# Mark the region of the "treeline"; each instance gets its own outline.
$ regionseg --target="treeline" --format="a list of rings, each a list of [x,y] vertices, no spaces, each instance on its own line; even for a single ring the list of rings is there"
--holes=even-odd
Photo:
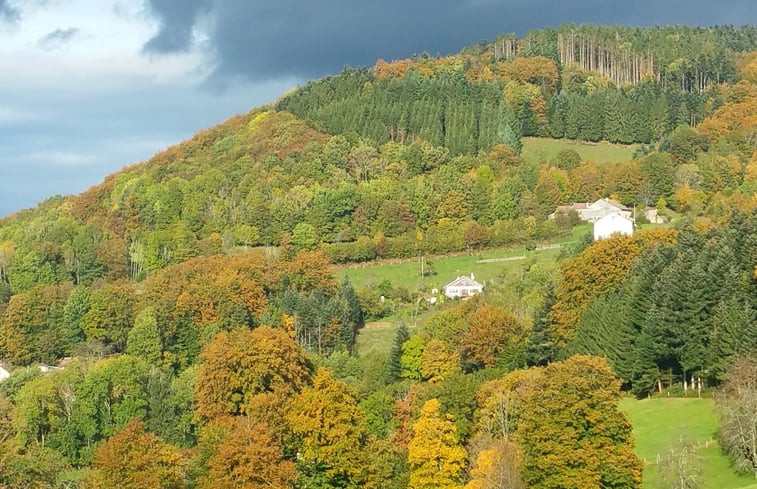
[[[344,134],[352,131],[379,144],[389,141],[408,142],[419,138],[448,149],[452,155],[486,153],[497,143],[507,144],[518,151],[520,136],[536,136],[627,143],[648,143],[661,140],[676,127],[683,124],[694,126],[723,103],[723,95],[716,89],[700,93],[665,87],[652,82],[620,88],[605,79],[571,67],[563,68],[560,82],[557,65],[546,57],[518,58],[510,62],[493,63],[491,68],[476,58],[453,58],[405,60],[388,64],[379,62],[371,73],[365,70],[347,70],[341,74],[308,83],[280,101],[276,108],[288,111],[321,127],[330,134]]]
[[[352,131],[379,144],[389,141],[408,142],[419,139],[447,148],[452,156],[488,153],[495,144],[506,144],[515,149],[520,148],[520,127],[509,104],[502,98],[502,87],[496,82],[471,82],[460,67],[451,66],[430,77],[424,76],[414,69],[401,78],[377,78],[368,70],[345,70],[342,74],[311,82],[280,101],[276,109],[288,111],[299,117],[314,122],[330,134],[346,134]]]
[[[303,252],[269,265],[258,253],[192,259],[169,267],[139,283],[122,280],[110,282],[98,281],[89,286],[64,283],[57,285],[36,284],[25,292],[14,294],[6,303],[0,304],[0,358],[13,365],[47,364],[56,365],[60,358],[74,355],[131,353],[148,355],[157,364],[180,370],[194,363],[202,347],[219,332],[240,326],[253,327],[262,323],[284,327],[309,351],[325,354],[338,350],[352,351],[357,331],[363,324],[363,318],[356,294],[349,283],[338,284],[330,275],[330,263],[321,252]]]
[[[530,31],[520,40],[513,35],[500,36],[490,43],[483,43],[466,48],[462,53],[489,56],[492,61],[511,60],[515,57],[545,56],[555,61],[564,69],[574,65],[584,71],[597,73],[611,80],[615,85],[636,84],[652,79],[662,84],[664,88],[678,88],[682,90],[703,92],[710,86],[721,83],[732,83],[738,80],[736,62],[740,54],[757,50],[757,28],[747,25],[739,27],[727,26],[700,27],[682,26],[663,26],[645,28],[620,26],[564,25],[556,29],[550,28]]]

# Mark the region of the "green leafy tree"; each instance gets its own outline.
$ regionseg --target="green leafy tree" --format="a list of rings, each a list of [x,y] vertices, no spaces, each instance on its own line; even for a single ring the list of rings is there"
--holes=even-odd
[[[162,355],[162,345],[155,312],[154,308],[148,307],[140,312],[136,317],[134,326],[129,333],[127,339],[126,352],[130,355],[141,358],[152,365],[156,365],[160,363]]]

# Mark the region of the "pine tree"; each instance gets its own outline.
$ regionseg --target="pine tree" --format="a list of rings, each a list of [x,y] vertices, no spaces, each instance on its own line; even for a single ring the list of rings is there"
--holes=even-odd
[[[345,346],[350,353],[353,352],[357,331],[364,326],[364,315],[358,299],[357,295],[348,278],[346,276],[338,292],[337,296],[340,306],[340,317],[341,323],[340,336],[339,340],[341,344]]]
[[[527,365],[532,366],[543,366],[556,358],[557,348],[551,337],[549,327],[549,313],[555,300],[554,289],[550,286],[545,296],[545,302],[543,306],[536,316],[532,330],[527,340],[525,347],[525,356]]]
[[[548,116],[549,132],[552,137],[557,138],[561,138],[566,136],[567,101],[564,94],[561,93],[551,99],[548,108]]]
[[[410,336],[408,328],[404,323],[400,323],[396,332],[392,347],[387,365],[386,379],[387,383],[392,383],[400,380],[402,371],[401,356],[402,358],[402,345],[408,340]]]
[[[604,122],[603,138],[611,142],[617,142],[621,141],[624,129],[624,115],[622,111],[620,96],[617,91],[610,91],[605,98],[604,103]]]
[[[497,116],[497,126],[495,144],[504,144],[512,148],[519,155],[522,148],[522,143],[520,138],[521,130],[516,120],[512,111],[504,101],[499,108]]]

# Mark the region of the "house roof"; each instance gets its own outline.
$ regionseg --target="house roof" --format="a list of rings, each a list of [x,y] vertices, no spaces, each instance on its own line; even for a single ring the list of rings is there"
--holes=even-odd
[[[595,205],[601,203],[609,204],[611,206],[616,208],[620,210],[626,211],[630,210],[628,207],[616,201],[606,198],[604,199],[600,199],[594,203]]]
[[[483,285],[474,280],[467,276],[458,276],[456,279],[444,286],[445,289],[449,287],[454,287],[452,286],[461,287],[483,287]]]

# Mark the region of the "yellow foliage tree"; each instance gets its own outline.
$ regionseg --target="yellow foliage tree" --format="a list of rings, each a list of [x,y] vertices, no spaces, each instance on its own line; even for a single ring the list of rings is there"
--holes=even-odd
[[[289,413],[286,418],[294,435],[300,439],[300,455],[304,461],[320,466],[325,466],[325,476],[330,479],[346,477],[358,486],[363,474],[364,459],[362,449],[366,440],[364,413],[357,404],[355,396],[348,386],[334,379],[327,369],[319,369],[313,380],[313,386],[304,390],[294,399]]]
[[[421,357],[421,373],[424,379],[432,383],[440,382],[449,375],[460,370],[460,356],[458,352],[447,347],[445,343],[437,339],[433,339],[428,342]]]
[[[476,458],[475,466],[471,471],[471,479],[464,489],[525,489],[525,485],[519,475],[519,455],[517,447],[514,443],[503,440],[497,440],[488,447],[480,452]]]
[[[440,412],[441,404],[437,399],[431,399],[422,406],[419,419],[412,426],[413,437],[408,445],[408,462],[410,466],[410,473],[408,489],[462,489],[462,483],[466,459],[466,451],[460,446],[453,418],[449,415],[443,417]]]

